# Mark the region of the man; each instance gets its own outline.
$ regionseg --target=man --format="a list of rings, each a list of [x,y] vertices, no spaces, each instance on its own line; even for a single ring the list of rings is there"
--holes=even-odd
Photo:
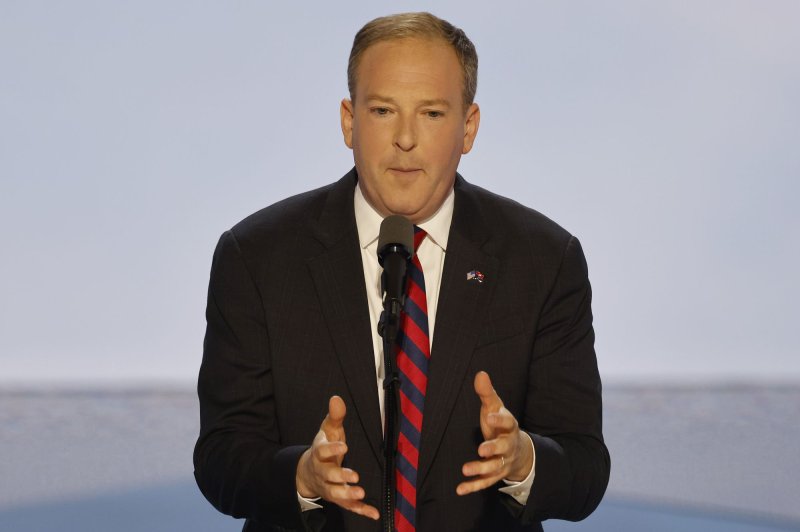
[[[222,512],[247,519],[244,530],[380,530],[382,451],[382,344],[376,330],[381,301],[376,239],[382,217],[402,214],[422,230],[416,237],[415,309],[406,308],[404,326],[399,341],[414,340],[415,346],[399,348],[398,363],[406,376],[401,387],[401,427],[395,519],[398,530],[541,530],[540,521],[550,518],[583,519],[599,504],[608,482],[609,456],[602,439],[600,382],[594,353],[589,281],[579,241],[541,214],[466,183],[456,172],[461,155],[470,152],[480,124],[480,110],[473,100],[477,81],[477,54],[464,32],[425,12],[375,19],[356,35],[348,69],[350,98],[341,102],[341,121],[345,144],[354,151],[355,168],[335,184],[282,201],[247,218],[222,235],[214,255],[207,307],[207,329],[198,387],[201,405],[201,431],[194,458],[197,482],[206,497]]]

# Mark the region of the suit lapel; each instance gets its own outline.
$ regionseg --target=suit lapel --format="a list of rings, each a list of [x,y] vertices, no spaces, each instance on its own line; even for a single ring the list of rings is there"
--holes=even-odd
[[[326,246],[326,252],[310,260],[308,264],[320,301],[329,332],[354,404],[347,405],[349,414],[353,407],[378,462],[382,460],[382,435],[369,311],[353,205],[353,194],[356,181],[355,172],[352,171],[333,186],[320,219],[313,229],[318,240]]]
[[[486,252],[484,244],[488,238],[487,225],[483,219],[471,185],[466,184],[459,176],[456,182],[454,212],[449,237],[441,283],[428,378],[428,390],[425,401],[420,457],[418,487],[424,481],[437,452],[464,380],[474,377],[466,375],[480,328],[476,325],[485,321],[498,269],[498,260]],[[476,270],[484,274],[486,281],[467,280],[467,273]]]

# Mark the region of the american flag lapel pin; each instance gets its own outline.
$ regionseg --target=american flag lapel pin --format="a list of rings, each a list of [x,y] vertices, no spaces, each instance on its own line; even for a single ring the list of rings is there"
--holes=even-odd
[[[483,273],[477,270],[473,270],[469,272],[468,272],[466,277],[468,281],[476,281],[480,283],[484,281],[485,277]]]

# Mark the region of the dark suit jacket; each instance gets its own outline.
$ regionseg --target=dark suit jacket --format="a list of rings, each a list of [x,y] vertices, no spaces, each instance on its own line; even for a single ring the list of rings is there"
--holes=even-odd
[[[540,521],[550,518],[581,520],[598,506],[608,482],[609,458],[601,430],[601,385],[596,364],[586,263],[578,240],[541,214],[467,183],[459,175],[455,185],[455,203],[439,298],[424,415],[417,489],[419,531],[504,530],[541,530]],[[359,472],[367,502],[380,509],[382,436],[368,306],[353,205],[355,169],[334,184],[283,201],[255,213],[222,235],[214,255],[207,304],[207,328],[198,386],[202,429],[194,453],[195,477],[204,495],[221,512],[246,519],[245,531],[296,529],[379,531],[379,524],[326,503],[324,509],[301,514],[296,497],[295,474],[298,458],[310,444],[326,414],[329,396],[339,394],[347,405],[345,428],[349,451],[344,464]],[[480,402],[472,387],[475,373],[485,369],[506,406],[532,436],[536,452],[535,481],[525,507],[493,488],[466,496],[455,495],[463,463],[475,459],[482,439],[479,423]],[[483,283],[466,280],[472,269],[486,275]]]

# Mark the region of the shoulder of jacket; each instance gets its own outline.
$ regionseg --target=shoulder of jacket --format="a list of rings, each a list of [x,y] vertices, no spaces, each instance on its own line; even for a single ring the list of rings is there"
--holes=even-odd
[[[465,183],[465,192],[473,196],[483,218],[496,236],[501,236],[505,240],[536,242],[547,242],[558,247],[564,246],[573,236],[569,231],[544,214],[515,200],[490,191],[476,185]]]

